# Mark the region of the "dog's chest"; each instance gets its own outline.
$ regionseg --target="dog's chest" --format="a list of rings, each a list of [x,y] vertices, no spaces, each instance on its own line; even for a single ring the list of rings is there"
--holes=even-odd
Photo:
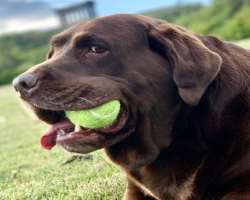
[[[129,177],[144,193],[155,198],[157,200],[163,200],[167,199],[172,200],[188,200],[192,197],[194,188],[194,183],[196,178],[197,172],[196,172],[192,174],[180,184],[174,183],[175,182],[170,183],[168,178],[164,177],[164,173],[162,173],[162,176],[152,176],[152,174],[147,174],[143,173],[143,169],[142,171],[130,174]]]

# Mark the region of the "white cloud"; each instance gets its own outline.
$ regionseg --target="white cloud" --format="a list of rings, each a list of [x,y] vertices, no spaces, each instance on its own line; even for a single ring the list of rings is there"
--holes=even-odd
[[[16,32],[20,32],[34,30],[44,30],[54,28],[59,26],[59,22],[57,18],[55,16],[51,16],[49,17],[38,19],[34,19],[20,18],[10,19],[3,22],[0,22],[0,28],[1,26],[0,33]]]

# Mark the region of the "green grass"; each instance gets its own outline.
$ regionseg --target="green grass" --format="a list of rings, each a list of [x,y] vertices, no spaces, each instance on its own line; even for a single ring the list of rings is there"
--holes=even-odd
[[[0,87],[0,154],[0,199],[7,200],[82,200],[111,200],[120,199],[124,190],[124,178],[119,169],[104,160],[105,154],[101,151],[90,154],[91,156],[76,160],[68,164],[63,164],[73,156],[59,147],[54,148],[51,152],[41,149],[39,142],[39,134],[46,129],[46,125],[37,120],[31,118],[29,114],[21,108],[18,98],[13,90],[10,86]]]

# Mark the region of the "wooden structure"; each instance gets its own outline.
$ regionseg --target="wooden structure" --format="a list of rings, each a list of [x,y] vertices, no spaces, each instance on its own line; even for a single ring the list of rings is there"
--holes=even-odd
[[[92,18],[96,17],[95,6],[95,2],[93,1],[86,1],[84,2],[70,6],[65,8],[57,9],[55,10],[57,15],[58,15],[61,25],[62,26],[64,27],[72,25],[77,23],[81,21],[86,21]]]

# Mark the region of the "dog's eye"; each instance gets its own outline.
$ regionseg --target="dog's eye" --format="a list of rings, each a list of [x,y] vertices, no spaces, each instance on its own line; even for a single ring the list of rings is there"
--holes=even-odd
[[[102,47],[97,45],[92,45],[94,46],[90,46],[89,51],[89,52],[93,53],[98,54],[102,53],[106,51],[106,49]]]

